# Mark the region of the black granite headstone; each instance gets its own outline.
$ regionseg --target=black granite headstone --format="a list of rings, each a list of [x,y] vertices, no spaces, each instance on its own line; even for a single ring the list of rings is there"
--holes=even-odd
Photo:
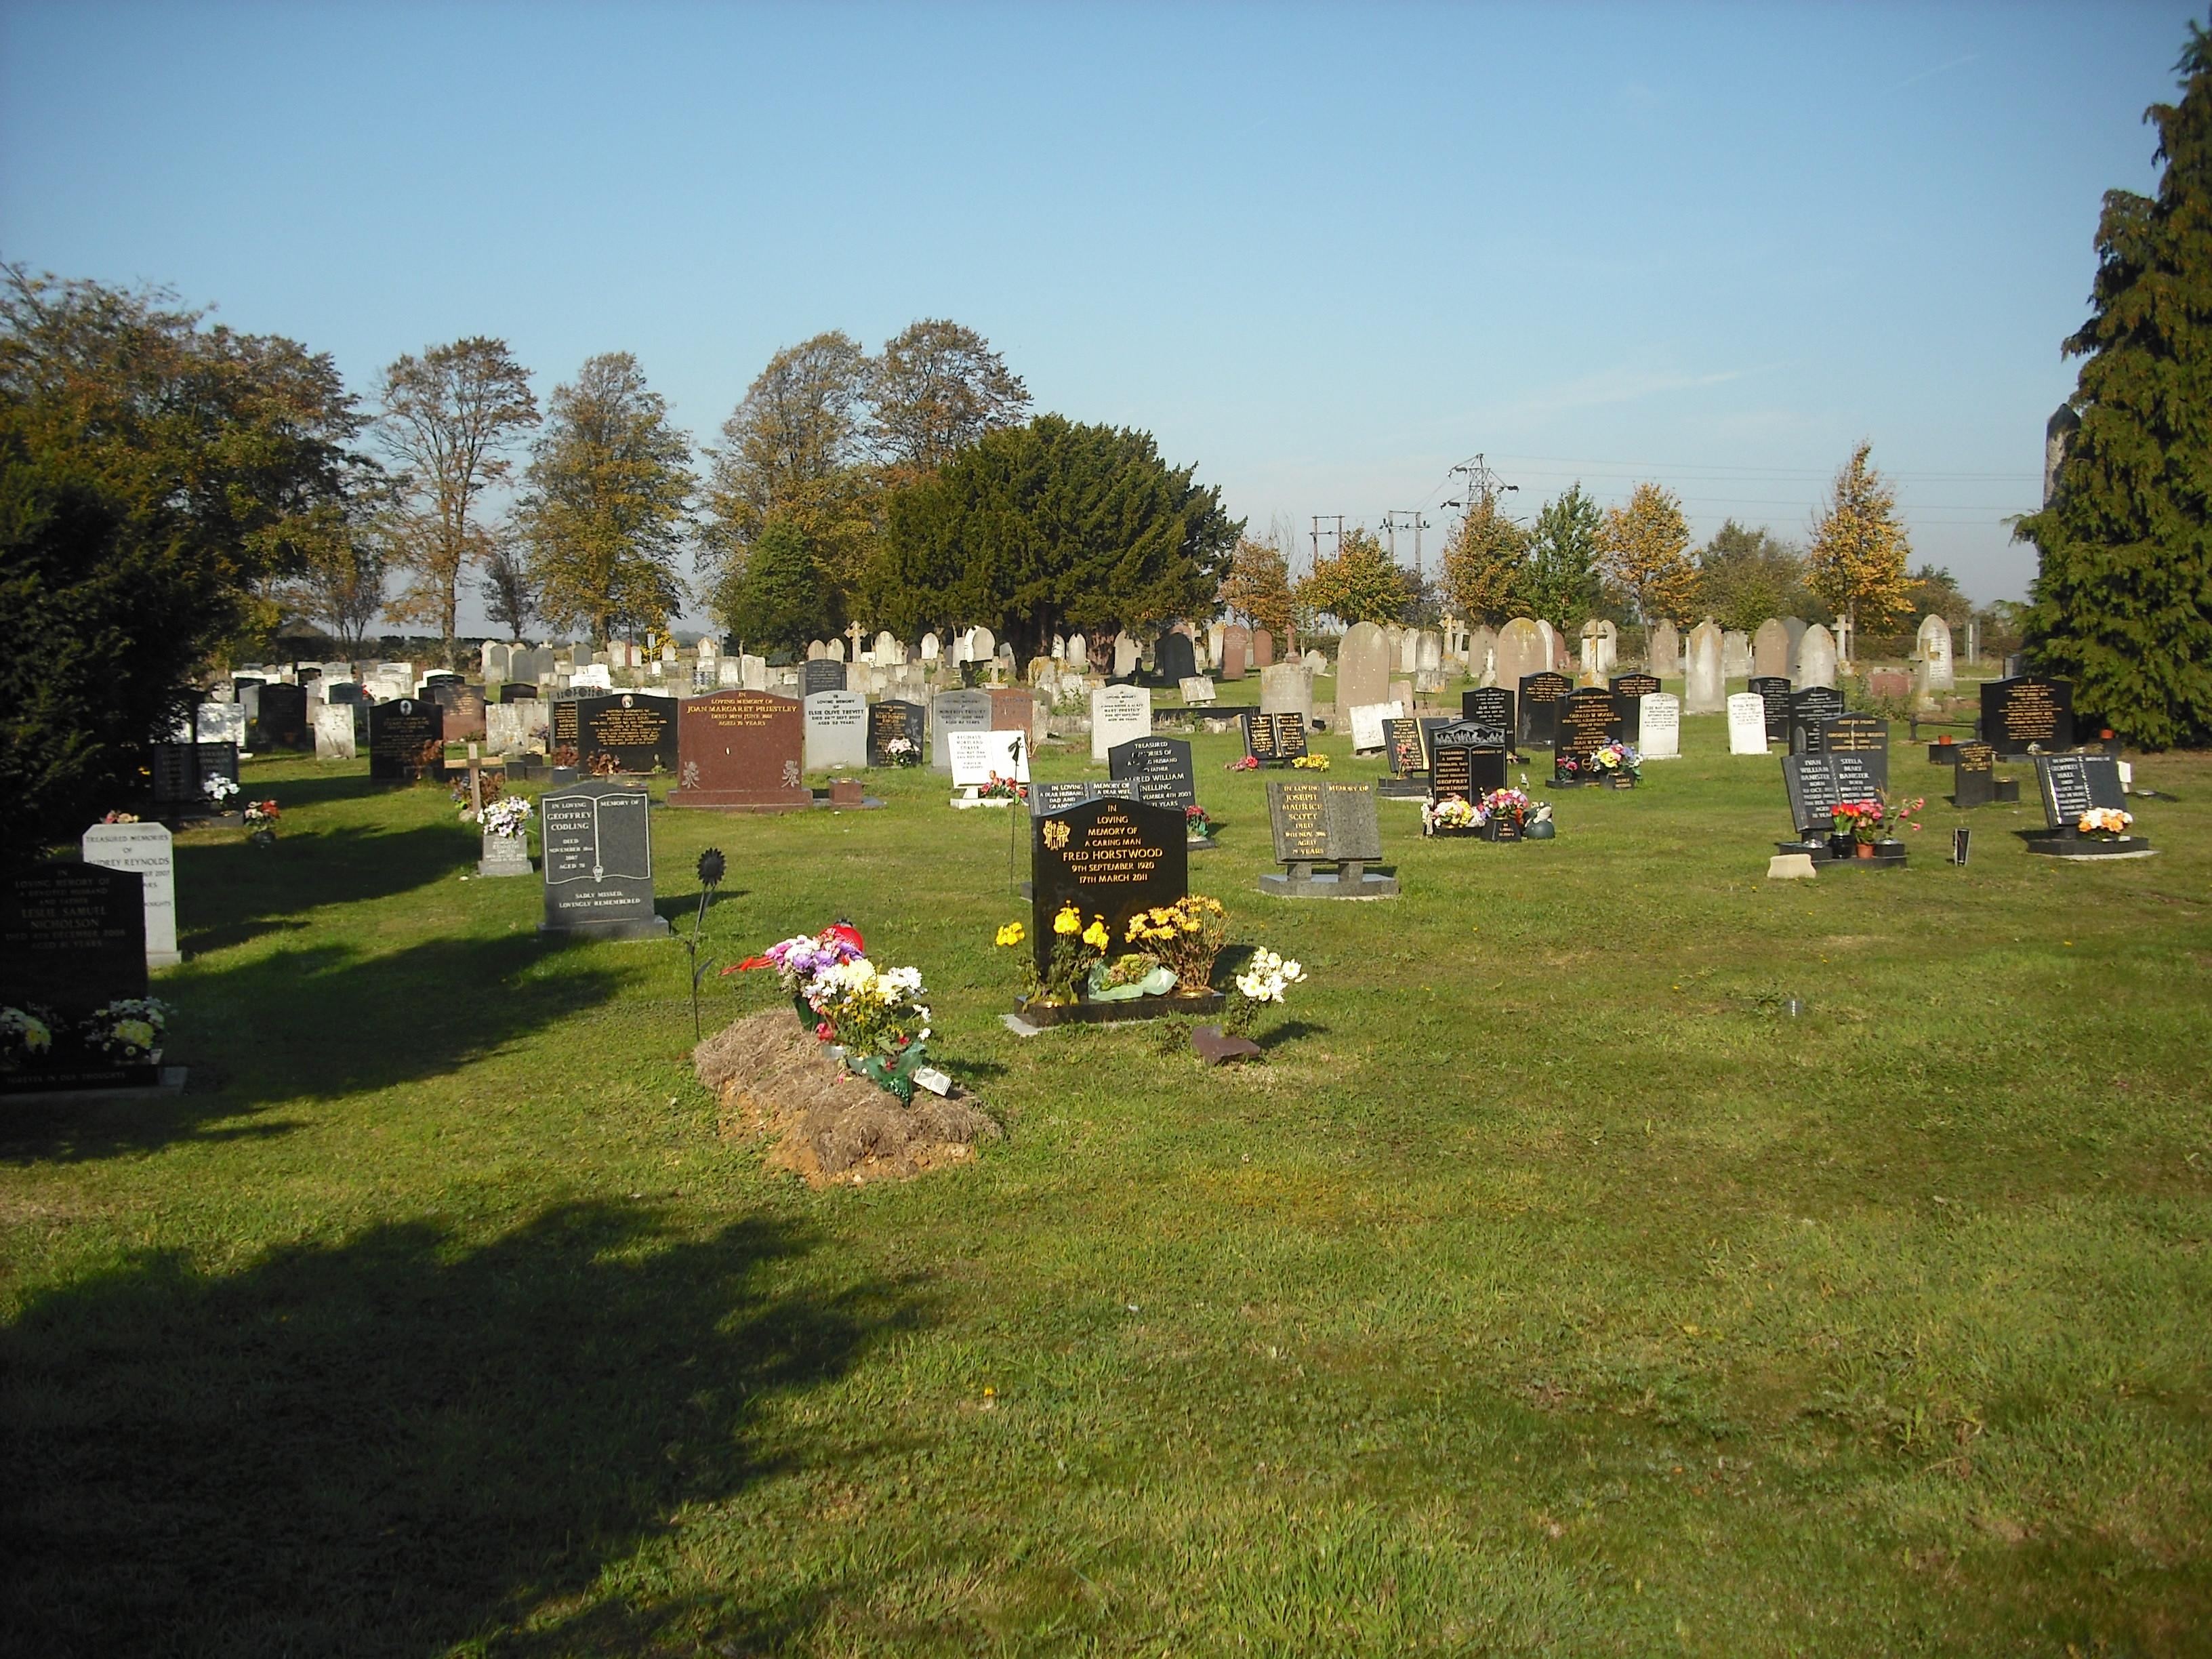
[[[1656,694],[1663,690],[1662,681],[1657,677],[1641,672],[1613,677],[1609,684],[1621,715],[1623,740],[1632,744],[1640,743],[1641,699],[1644,696]]]
[[[1184,816],[1180,810],[1136,801],[1098,799],[1032,819],[1032,943],[1039,973],[1048,967],[1054,940],[1052,922],[1064,904],[1073,903],[1086,922],[1102,915],[1117,951],[1125,945],[1127,919],[1138,910],[1171,904],[1187,895],[1188,849]]]
[[[539,932],[615,939],[644,938],[666,934],[669,924],[654,912],[649,797],[642,788],[592,780],[547,792],[539,801],[545,915]]]
[[[149,766],[153,807],[157,817],[212,815],[213,808],[206,795],[209,780],[220,776],[235,783],[240,780],[238,745],[224,743],[160,743],[149,745]]]
[[[848,689],[847,666],[844,662],[826,658],[805,660],[801,670],[802,696],[828,690],[844,690]]]
[[[313,733],[307,715],[307,693],[303,686],[271,682],[258,688],[255,715],[249,727],[247,749],[257,753],[278,751],[313,752]]]
[[[580,699],[577,705],[579,767],[591,772],[597,757],[607,756],[618,773],[635,775],[676,769],[678,756],[678,703],[674,698],[639,692],[625,691]]]
[[[1394,777],[1402,779],[1417,776],[1427,769],[1427,757],[1420,721],[1409,716],[1388,719],[1385,723],[1386,749]]]
[[[1753,676],[1747,683],[1747,690],[1761,696],[1763,702],[1766,738],[1769,743],[1789,743],[1793,683],[1784,676]]]
[[[1567,762],[1572,762],[1577,774],[1587,770],[1589,757],[1598,749],[1621,738],[1623,720],[1613,692],[1595,686],[1576,689],[1558,701],[1555,707],[1554,771],[1565,773]]]
[[[888,746],[896,739],[903,738],[912,744],[908,763],[919,765],[926,756],[927,711],[921,704],[896,700],[885,700],[869,706],[866,741],[866,763],[871,768],[879,769],[894,765]]]
[[[1493,686],[1474,689],[1462,693],[1462,718],[1504,732],[1509,748],[1516,736],[1515,692],[1510,689]]]
[[[2106,755],[2071,754],[2034,757],[2049,829],[2053,831],[2073,831],[2082,814],[2097,808],[2126,811],[2126,799],[2116,760]]]
[[[1557,735],[1558,703],[1575,689],[1571,678],[1553,670],[1522,678],[1518,689],[1519,729],[1516,734],[1519,744],[1552,748]]]
[[[1109,775],[1116,781],[1133,781],[1139,785],[1138,798],[1150,804],[1170,807],[1181,811],[1197,803],[1191,744],[1182,739],[1162,737],[1141,737],[1115,745],[1109,752]]]
[[[1995,746],[1983,742],[1956,745],[1954,805],[1962,810],[1992,804],[1996,799]]]
[[[1844,714],[1821,723],[1816,740],[1811,746],[1813,751],[1834,755],[1856,754],[1862,757],[1869,775],[1875,780],[1877,787],[1886,791],[1889,784],[1887,721],[1866,714]]]
[[[502,705],[522,701],[537,699],[539,695],[539,686],[527,682],[507,681],[501,683],[500,701]]]
[[[1790,693],[1790,748],[1796,753],[1819,753],[1820,726],[1844,713],[1844,701],[1841,692],[1832,688],[1809,687]]]
[[[2071,682],[2038,676],[2024,675],[1984,684],[1981,689],[1980,739],[1992,744],[2001,757],[2027,754],[2032,744],[2042,753],[2059,752],[2074,747],[2075,738]]]
[[[1194,650],[1191,638],[1178,632],[1171,631],[1159,639],[1155,647],[1156,675],[1163,684],[1173,684],[1184,678],[1196,677],[1197,672]]]
[[[410,782],[424,779],[441,779],[445,777],[443,714],[434,702],[410,697],[375,704],[368,710],[370,773],[371,780]]]

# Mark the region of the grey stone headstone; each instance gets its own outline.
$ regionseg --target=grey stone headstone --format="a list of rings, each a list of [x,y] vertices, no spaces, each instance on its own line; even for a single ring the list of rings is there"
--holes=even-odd
[[[540,933],[619,939],[647,938],[667,934],[669,924],[654,912],[650,799],[643,789],[590,780],[548,792],[540,799],[545,915]]]
[[[1139,687],[1117,685],[1103,688],[1091,694],[1091,757],[1095,763],[1106,763],[1115,745],[1152,733],[1151,691]]]
[[[811,772],[841,768],[860,769],[866,766],[867,701],[856,691],[835,690],[811,693],[803,700],[805,769]]]
[[[1363,622],[1347,630],[1340,646],[1337,670],[1336,700],[1341,708],[1389,701],[1389,684],[1393,669],[1389,641],[1381,627]]]
[[[993,724],[993,705],[990,692],[981,690],[963,690],[939,693],[930,702],[931,763],[933,769],[950,775],[951,758],[949,734],[957,731],[988,731]]]

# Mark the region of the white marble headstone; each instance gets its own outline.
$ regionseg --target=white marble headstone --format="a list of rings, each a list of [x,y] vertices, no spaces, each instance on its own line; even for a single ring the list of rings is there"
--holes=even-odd
[[[1031,746],[1029,732],[1018,730],[989,730],[982,731],[955,731],[948,734],[951,759],[952,782],[957,788],[983,785],[994,775],[1025,783],[1030,781],[1029,756]]]
[[[1095,763],[1106,763],[1111,749],[1118,744],[1152,734],[1151,693],[1143,688],[1115,684],[1098,690],[1091,694],[1091,757]]]
[[[1348,713],[1354,751],[1378,751],[1386,747],[1387,735],[1384,723],[1387,720],[1404,717],[1404,706],[1399,701],[1353,706]]]
[[[1730,753],[1734,755],[1764,755],[1767,753],[1765,699],[1759,693],[1745,692],[1730,695],[1726,702]]]
[[[1680,758],[1680,702],[1675,695],[1662,692],[1648,694],[1639,699],[1639,739],[1637,746],[1644,760]]]
[[[319,758],[354,758],[356,754],[355,711],[353,704],[321,704],[314,708],[314,731],[315,751]]]
[[[173,839],[170,831],[158,823],[97,824],[89,828],[82,837],[82,855],[85,863],[139,874],[143,878],[146,957],[149,967],[165,967],[179,963],[174,895]]]

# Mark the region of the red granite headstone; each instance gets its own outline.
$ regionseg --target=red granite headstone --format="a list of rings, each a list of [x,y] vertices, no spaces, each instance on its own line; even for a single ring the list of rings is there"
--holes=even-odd
[[[729,690],[680,701],[678,713],[678,783],[667,797],[669,805],[743,811],[777,811],[810,807],[813,798],[803,778],[804,735],[802,705],[797,701],[763,692]]]

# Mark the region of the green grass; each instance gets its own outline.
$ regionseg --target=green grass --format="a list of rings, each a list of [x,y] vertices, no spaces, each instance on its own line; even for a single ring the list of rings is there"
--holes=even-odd
[[[1948,776],[1899,746],[1896,781],[1933,805],[1911,870],[1768,885],[1764,861],[1785,819],[1777,763],[1727,758],[1722,721],[1701,718],[1637,793],[1563,793],[1552,844],[1420,843],[1412,805],[1382,804],[1401,902],[1346,906],[1269,901],[1263,780],[1222,774],[1232,739],[1200,738],[1200,790],[1224,827],[1193,882],[1232,905],[1237,938],[1301,957],[1313,975],[1256,1069],[1210,1073],[1136,1029],[1011,1036],[1007,817],[951,811],[935,774],[878,776],[883,812],[657,819],[663,909],[684,912],[696,852],[720,844],[732,872],[708,926],[720,957],[848,915],[879,957],[926,969],[945,1059],[1009,1127],[975,1165],[911,1183],[811,1194],[725,1141],[690,1071],[685,963],[677,945],[541,945],[536,883],[468,880],[476,846],[439,789],[373,789],[356,765],[252,767],[286,812],[273,853],[216,833],[180,838],[178,892],[189,963],[161,981],[193,1087],[173,1104],[9,1108],[0,1124],[0,1546],[7,1575],[0,1650],[18,1654],[864,1653],[2181,1654],[2212,1650],[2212,1267],[2206,1248],[2212,1187],[2212,757],[2143,762],[2156,860],[2088,869],[2030,858],[2012,837],[2034,809],[1983,809],[1969,868],[1948,866]],[[775,1000],[753,975],[711,981],[717,1022]],[[1337,777],[1375,775],[1331,736]]]

